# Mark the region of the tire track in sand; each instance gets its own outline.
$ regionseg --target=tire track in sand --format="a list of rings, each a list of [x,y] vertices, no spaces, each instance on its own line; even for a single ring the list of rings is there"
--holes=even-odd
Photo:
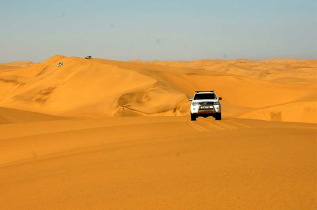
[[[207,118],[197,118],[197,120],[195,121],[190,121],[190,119],[187,119],[186,122],[191,128],[200,132],[207,132],[211,130],[235,130],[245,128],[251,128],[251,127],[242,123],[238,122],[237,122],[233,119],[227,119],[219,121],[217,121],[214,119],[209,117]]]

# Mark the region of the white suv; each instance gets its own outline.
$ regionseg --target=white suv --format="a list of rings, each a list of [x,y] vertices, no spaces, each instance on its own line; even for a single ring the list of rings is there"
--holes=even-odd
[[[189,101],[192,101],[191,106],[191,119],[192,121],[196,120],[197,117],[200,116],[206,117],[211,116],[215,117],[216,120],[221,120],[221,104],[218,102],[223,99],[222,98],[217,96],[214,92],[215,91],[196,91],[196,92],[193,97],[194,98],[189,98]]]

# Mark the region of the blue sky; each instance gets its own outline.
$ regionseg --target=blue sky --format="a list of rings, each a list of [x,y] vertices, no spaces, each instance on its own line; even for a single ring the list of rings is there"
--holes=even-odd
[[[49,0],[0,0],[0,63],[21,60],[42,61],[56,54],[71,56],[80,56],[91,55],[95,57],[119,60],[141,59],[146,60],[185,60],[208,59],[234,59],[243,58],[254,59],[287,58],[317,59],[317,8],[315,0],[268,0],[264,1],[246,0],[224,0],[220,1],[206,0],[171,0],[151,1],[147,0],[121,1],[96,0],[92,1],[72,0]]]

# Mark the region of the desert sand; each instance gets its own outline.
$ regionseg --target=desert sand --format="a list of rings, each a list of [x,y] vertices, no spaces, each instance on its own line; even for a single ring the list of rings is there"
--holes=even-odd
[[[117,61],[102,59],[87,59],[56,55],[41,63],[24,62],[0,63],[0,209],[194,209],[317,209],[317,185],[316,160],[317,120],[317,60],[282,59],[260,60],[210,60],[165,62],[161,61]],[[195,121],[190,121],[188,100],[196,90],[215,90],[218,96],[223,96],[222,106],[223,120],[217,122],[212,118],[199,118]],[[57,67],[59,62],[63,62],[63,66]]]

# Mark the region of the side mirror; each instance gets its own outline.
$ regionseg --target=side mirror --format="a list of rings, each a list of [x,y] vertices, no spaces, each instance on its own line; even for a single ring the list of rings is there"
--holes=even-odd
[[[192,98],[187,99],[190,101],[192,101]]]
[[[222,97],[219,97],[219,100],[222,100]]]

